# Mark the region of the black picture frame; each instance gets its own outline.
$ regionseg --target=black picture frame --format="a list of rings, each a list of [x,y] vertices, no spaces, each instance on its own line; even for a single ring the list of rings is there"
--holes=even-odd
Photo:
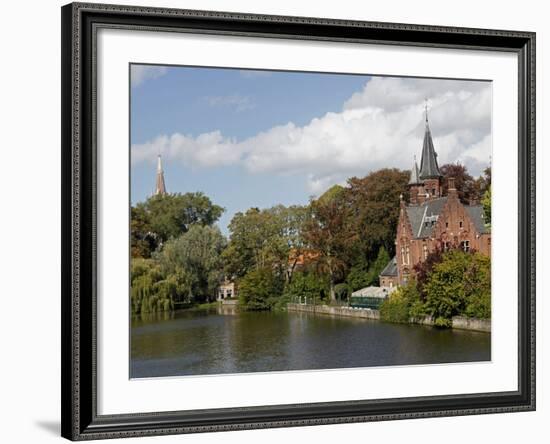
[[[535,410],[535,33],[526,32],[294,17],[78,3],[72,3],[62,7],[62,79],[62,277],[62,437],[77,440],[278,427],[523,411]],[[368,43],[511,52],[517,55],[519,70],[519,132],[518,147],[519,171],[518,346],[518,391],[445,396],[433,396],[379,400],[352,401],[112,415],[97,415],[96,346],[96,176],[96,135],[95,46],[96,32],[100,27],[201,33],[362,43]]]

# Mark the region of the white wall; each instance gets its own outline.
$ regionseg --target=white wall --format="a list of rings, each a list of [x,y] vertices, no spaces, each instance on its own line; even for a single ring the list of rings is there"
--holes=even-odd
[[[0,91],[0,183],[1,195],[0,239],[1,354],[0,377],[1,435],[3,442],[43,443],[59,440],[60,382],[60,283],[60,136],[60,7],[64,2],[53,0],[17,2],[13,0],[2,4]],[[470,442],[520,442],[529,436],[531,442],[543,442],[542,432],[548,430],[550,392],[544,378],[545,356],[541,353],[548,341],[548,330],[541,321],[548,306],[543,300],[543,294],[548,285],[543,282],[543,249],[548,250],[548,235],[544,239],[540,229],[548,217],[549,204],[543,205],[542,195],[550,192],[548,179],[543,177],[544,166],[549,167],[548,156],[543,154],[545,112],[550,102],[548,90],[544,84],[543,71],[550,55],[549,33],[545,29],[550,17],[544,10],[544,3],[536,0],[487,2],[464,0],[459,2],[390,0],[373,2],[350,0],[303,2],[292,0],[233,0],[224,2],[212,0],[117,1],[120,3],[289,15],[302,15],[384,21],[537,31],[538,214],[538,412],[494,415],[238,432],[141,439],[135,442],[165,442],[230,443],[331,442],[352,441],[427,443],[443,441],[448,444]]]

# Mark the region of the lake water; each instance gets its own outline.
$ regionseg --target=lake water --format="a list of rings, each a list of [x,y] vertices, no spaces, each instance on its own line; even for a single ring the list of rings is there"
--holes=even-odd
[[[487,361],[491,359],[490,334],[457,330],[442,330],[426,326],[394,324],[362,319],[341,318],[303,313],[244,312],[221,310],[185,310],[132,318],[131,333],[131,378],[299,370],[462,362]]]

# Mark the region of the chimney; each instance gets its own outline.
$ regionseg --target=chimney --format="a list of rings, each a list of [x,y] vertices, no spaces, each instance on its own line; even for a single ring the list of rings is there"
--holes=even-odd
[[[456,197],[458,193],[455,187],[455,178],[453,177],[449,177],[448,180],[448,196],[454,196]]]

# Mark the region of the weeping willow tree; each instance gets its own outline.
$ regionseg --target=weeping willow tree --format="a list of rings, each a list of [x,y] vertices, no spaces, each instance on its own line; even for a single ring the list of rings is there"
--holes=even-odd
[[[177,289],[173,281],[165,279],[158,265],[151,260],[143,259],[135,259],[132,261],[131,278],[131,308],[133,314],[146,313],[151,313],[172,310]]]

